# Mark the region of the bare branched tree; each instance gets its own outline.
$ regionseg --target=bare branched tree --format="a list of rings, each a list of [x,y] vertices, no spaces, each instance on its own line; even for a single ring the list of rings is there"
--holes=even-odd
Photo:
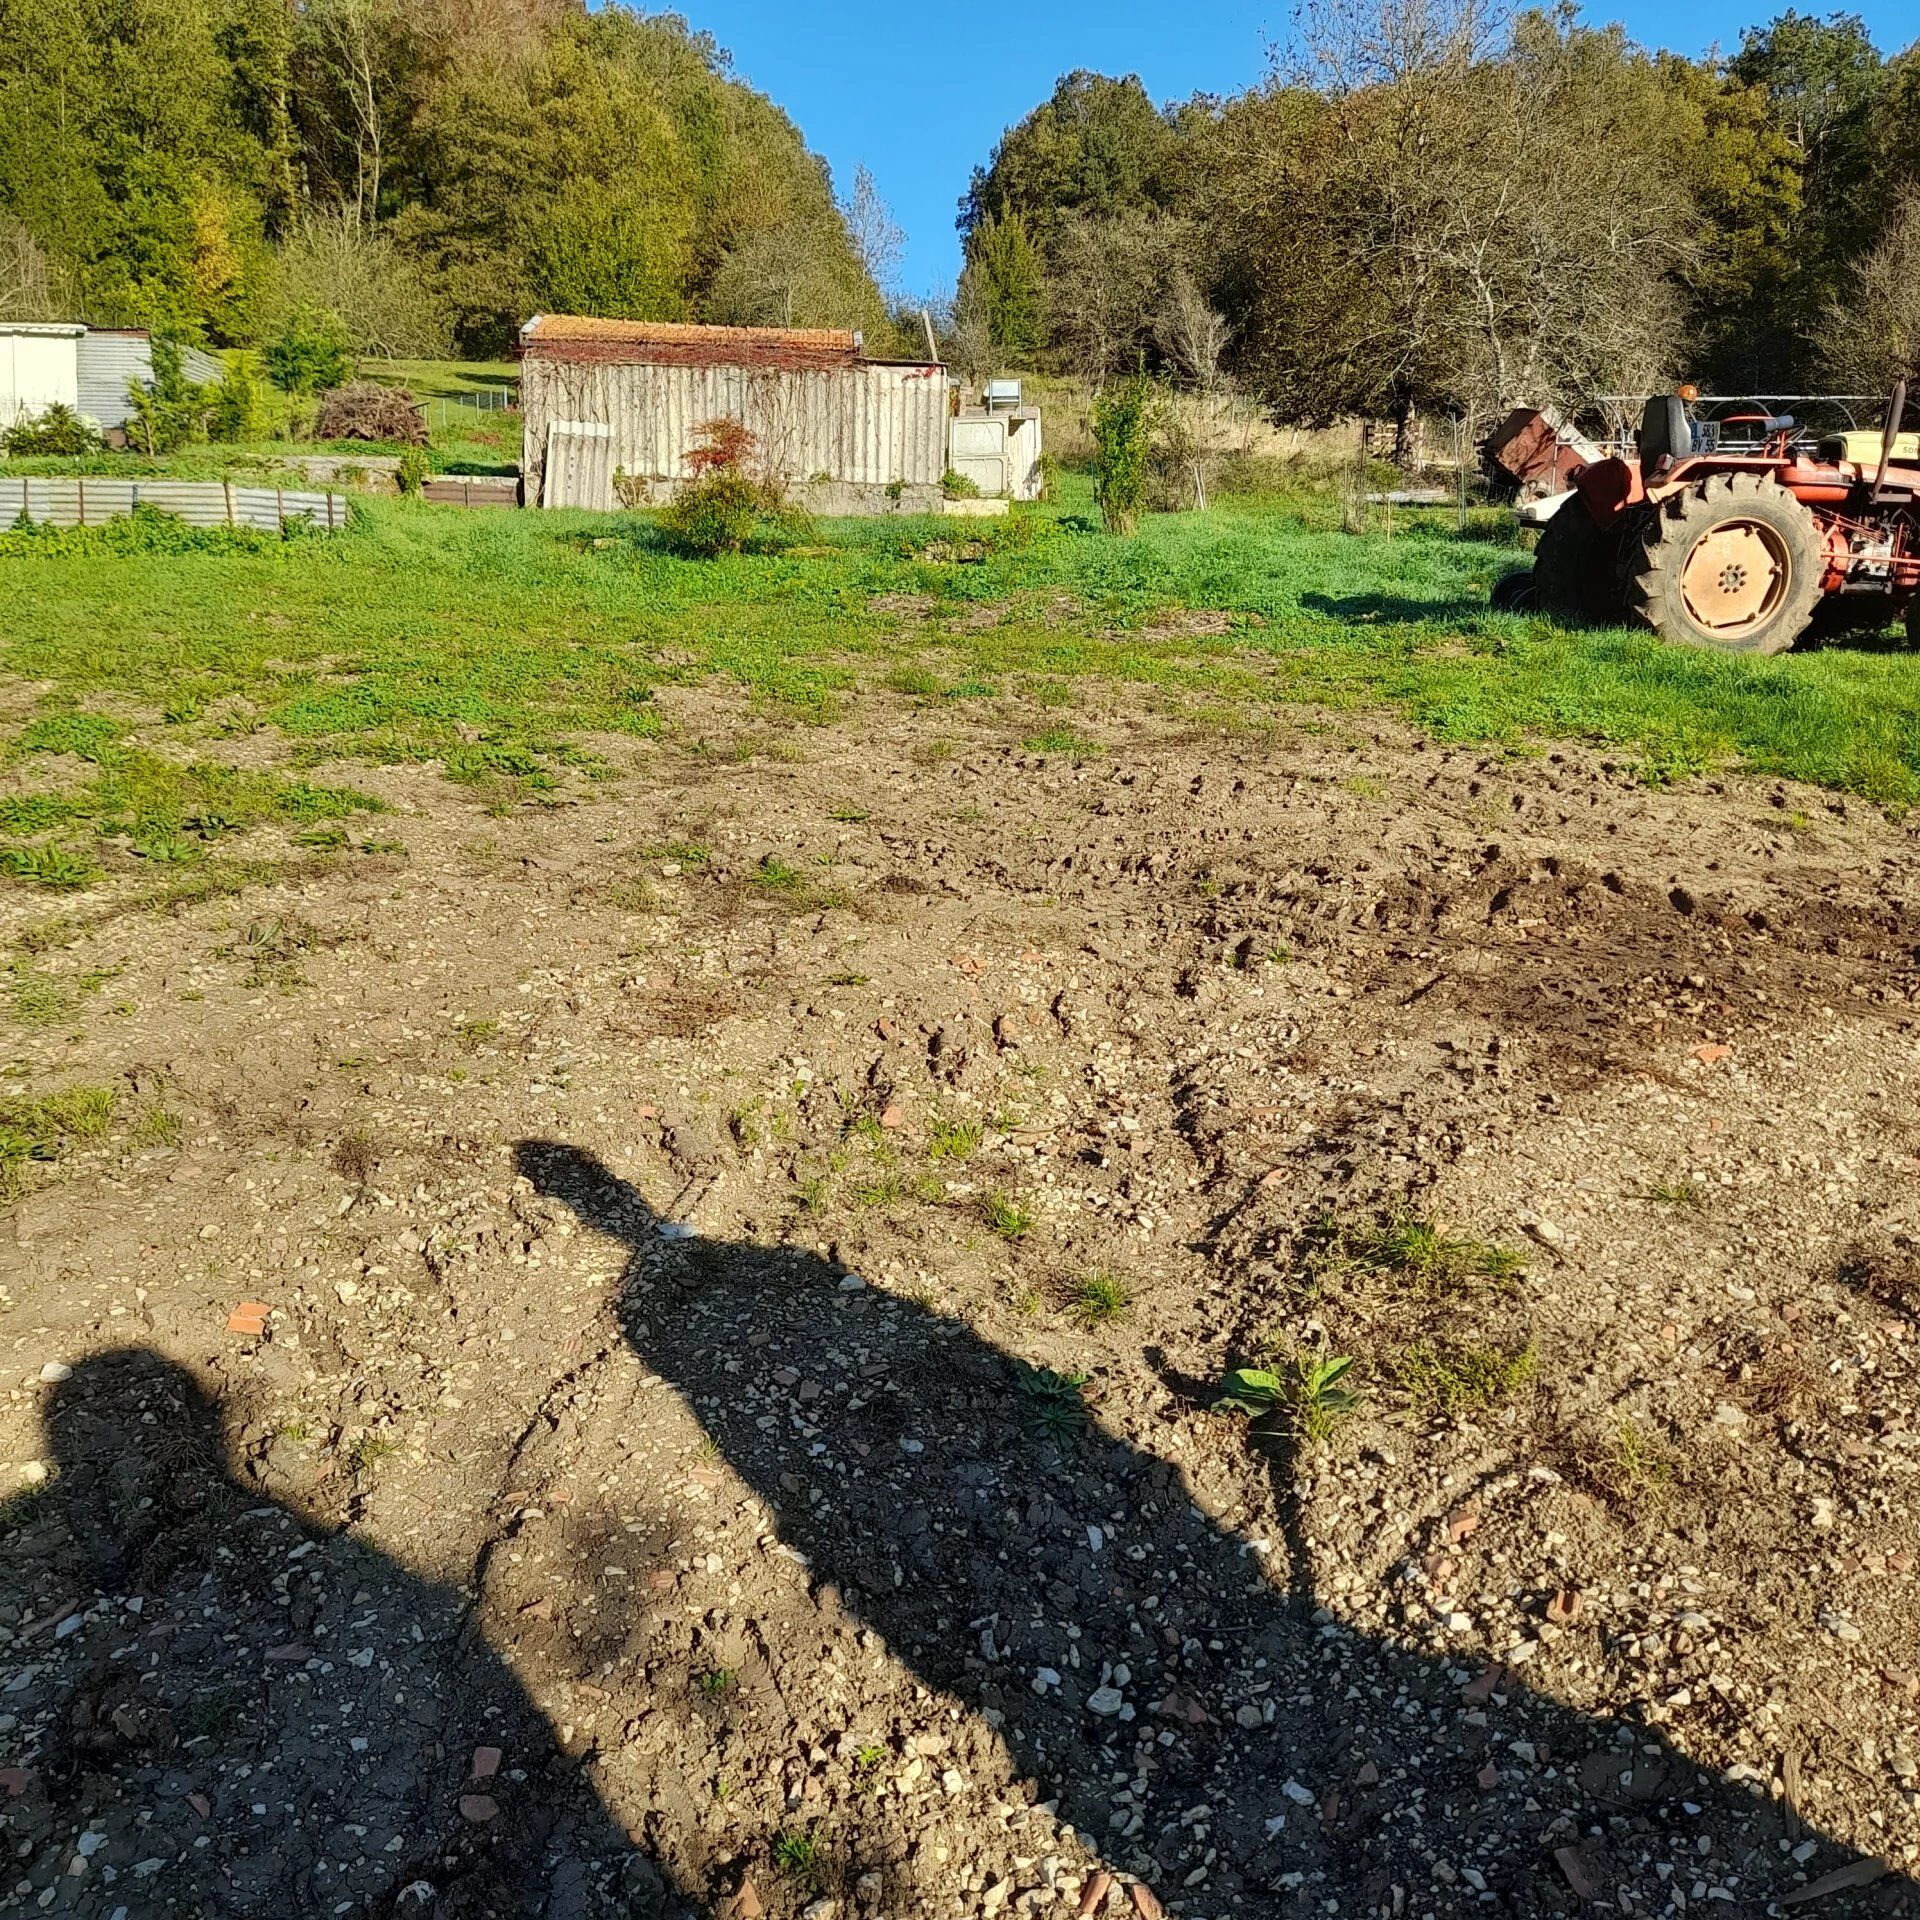
[[[860,262],[877,287],[889,295],[895,290],[895,281],[906,243],[906,234],[895,220],[869,168],[863,163],[857,167],[851,193],[841,205],[841,212]]]
[[[1895,202],[1880,243],[1860,262],[1847,295],[1829,307],[1821,334],[1822,357],[1831,378],[1857,391],[1874,392],[1889,388],[1898,377],[1920,378],[1920,187],[1911,187]]]
[[[334,314],[343,322],[355,355],[434,358],[450,350],[445,323],[418,263],[401,249],[388,229],[363,224],[349,207],[305,216],[290,232],[278,256],[267,317],[270,326],[302,305]]]
[[[1075,213],[1062,219],[1047,252],[1049,310],[1054,350],[1077,372],[1098,384],[1137,364],[1147,340],[1157,292],[1181,237],[1177,224],[1161,216],[1141,213],[1107,218]]]
[[[22,222],[10,217],[0,217],[0,320],[43,321],[73,317],[72,313],[62,312],[62,289],[47,255]]]

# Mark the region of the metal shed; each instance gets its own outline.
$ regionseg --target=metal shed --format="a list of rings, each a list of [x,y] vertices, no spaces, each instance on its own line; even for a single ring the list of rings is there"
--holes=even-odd
[[[151,336],[145,330],[91,329],[80,323],[0,322],[0,427],[64,404],[111,435],[123,429],[133,413],[127,392],[130,380],[151,385],[153,375]],[[219,359],[195,348],[182,349],[182,367],[187,378],[202,385],[220,381],[225,371]]]
[[[131,380],[148,386],[153,382],[152,343],[148,331],[128,329],[88,329],[78,343],[78,411],[109,433],[123,428],[133,415],[128,390]],[[223,378],[225,369],[215,357],[197,349],[182,349],[182,370],[188,380],[209,385]]]
[[[608,510],[618,504],[615,475],[625,475],[641,498],[663,500],[688,476],[687,458],[707,421],[736,419],[754,434],[762,461],[813,511],[830,514],[937,508],[947,457],[947,382],[940,364],[867,361],[859,335],[850,331],[711,327],[539,315],[522,330],[523,478],[528,503]]]

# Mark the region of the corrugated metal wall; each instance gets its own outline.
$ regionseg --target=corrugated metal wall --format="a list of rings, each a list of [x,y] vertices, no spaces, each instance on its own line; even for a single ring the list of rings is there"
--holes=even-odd
[[[128,391],[130,381],[152,384],[151,338],[136,332],[101,330],[88,332],[78,343],[78,411],[104,429],[124,427],[133,416]],[[211,354],[190,347],[182,349],[182,371],[187,379],[202,385],[216,383],[224,377],[225,366]]]
[[[853,484],[937,486],[946,466],[947,388],[941,368],[871,364],[830,370],[579,363],[529,353],[522,368],[523,460],[528,496],[551,506],[614,507],[611,473],[616,469],[649,482],[674,482],[686,478],[685,460],[704,423],[719,418],[739,419],[756,437],[764,462],[791,483],[822,477]],[[611,429],[605,466],[592,450],[568,446],[567,477],[545,474],[550,434],[565,434],[568,426]]]
[[[128,396],[129,381],[137,379],[144,384],[152,382],[150,342],[145,336],[110,332],[90,332],[79,341],[79,411],[104,429],[122,427],[133,415]]]
[[[23,514],[32,521],[56,527],[95,525],[131,513],[135,505],[152,507],[200,527],[236,525],[276,530],[292,520],[306,518],[319,530],[337,530],[346,526],[350,504],[345,495],[208,482],[24,476],[0,480],[0,528],[10,524]]]

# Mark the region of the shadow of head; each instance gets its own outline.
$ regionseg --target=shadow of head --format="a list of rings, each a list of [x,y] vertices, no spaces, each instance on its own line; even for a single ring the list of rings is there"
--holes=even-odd
[[[1298,1883],[1351,1911],[1375,1911],[1411,1873],[1436,1911],[1460,1911],[1490,1896],[1517,1913],[1568,1912],[1575,1887],[1615,1887],[1627,1909],[1662,1910],[1679,1865],[1750,1902],[1779,1897],[1802,1871],[1785,1853],[1794,1834],[1763,1792],[1722,1778],[1637,1717],[1582,1714],[1532,1692],[1483,1652],[1429,1650],[1436,1610],[1454,1606],[1417,1576],[1425,1533],[1345,1497],[1338,1473],[1319,1473],[1306,1519],[1329,1592],[1288,1593],[1307,1567],[1305,1534],[1291,1538],[1282,1486],[1233,1426],[1191,1420],[1163,1385],[1127,1368],[1050,1371],[997,1348],[963,1321],[876,1287],[800,1249],[663,1236],[658,1217],[591,1156],[546,1142],[522,1149],[522,1172],[634,1249],[620,1305],[627,1339],[651,1369],[676,1388],[798,1561],[824,1615],[872,1629],[919,1684],[967,1709],[951,1719],[958,1758],[985,1768],[994,1736],[1111,1863],[1169,1889],[1205,1868],[1209,1911],[1279,1912],[1272,1889]],[[1420,1829],[1470,1858],[1478,1880],[1437,1886],[1398,1810],[1418,1801]],[[1499,1645],[1536,1636],[1547,1594],[1518,1590],[1504,1614],[1483,1624]],[[1872,1894],[1878,1911],[1905,1898],[1910,1883],[1893,1876]],[[1855,1857],[1833,1848],[1811,1870]],[[1167,1386],[1196,1390],[1162,1364]]]
[[[226,1473],[226,1444],[218,1408],[186,1368],[145,1348],[111,1350],[84,1359],[50,1392],[43,1418],[54,1471],[53,1490],[76,1540],[92,1560],[103,1585],[116,1583],[153,1540],[202,1515],[230,1489]]]

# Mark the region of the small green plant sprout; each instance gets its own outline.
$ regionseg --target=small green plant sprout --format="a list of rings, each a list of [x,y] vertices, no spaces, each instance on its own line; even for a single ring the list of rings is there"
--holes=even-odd
[[[737,1681],[737,1674],[733,1669],[717,1668],[699,1674],[696,1683],[703,1694],[710,1698],[719,1698],[731,1691]]]
[[[982,1138],[982,1130],[978,1123],[936,1119],[929,1128],[927,1151],[930,1160],[948,1159],[962,1161],[971,1157],[979,1148]]]
[[[815,1836],[790,1830],[783,1830],[775,1836],[772,1846],[772,1856],[775,1867],[783,1876],[809,1886],[817,1882],[820,1872],[819,1844]]]
[[[1365,1396],[1359,1388],[1345,1384],[1356,1362],[1351,1356],[1298,1356],[1285,1369],[1245,1368],[1228,1373],[1223,1392],[1215,1404],[1217,1410],[1244,1412],[1256,1420],[1272,1415],[1289,1419],[1305,1442],[1322,1445],[1362,1406]]]
[[[1023,1369],[1019,1387],[1027,1402],[1034,1425],[1045,1438],[1058,1442],[1069,1440],[1083,1428],[1086,1413],[1084,1391],[1092,1376],[1080,1371],[1059,1372],[1044,1368]]]
[[[1704,1198],[1700,1189],[1692,1180],[1682,1177],[1656,1181],[1647,1188],[1647,1199],[1675,1206],[1700,1207]]]
[[[1034,1223],[1031,1212],[1007,1196],[996,1191],[988,1195],[984,1203],[984,1212],[987,1223],[996,1234],[1007,1240],[1018,1240],[1030,1232]]]
[[[1124,1318],[1131,1305],[1131,1295],[1126,1283],[1117,1276],[1104,1272],[1095,1272],[1084,1277],[1073,1290],[1068,1307],[1070,1316],[1081,1328],[1090,1329]]]

